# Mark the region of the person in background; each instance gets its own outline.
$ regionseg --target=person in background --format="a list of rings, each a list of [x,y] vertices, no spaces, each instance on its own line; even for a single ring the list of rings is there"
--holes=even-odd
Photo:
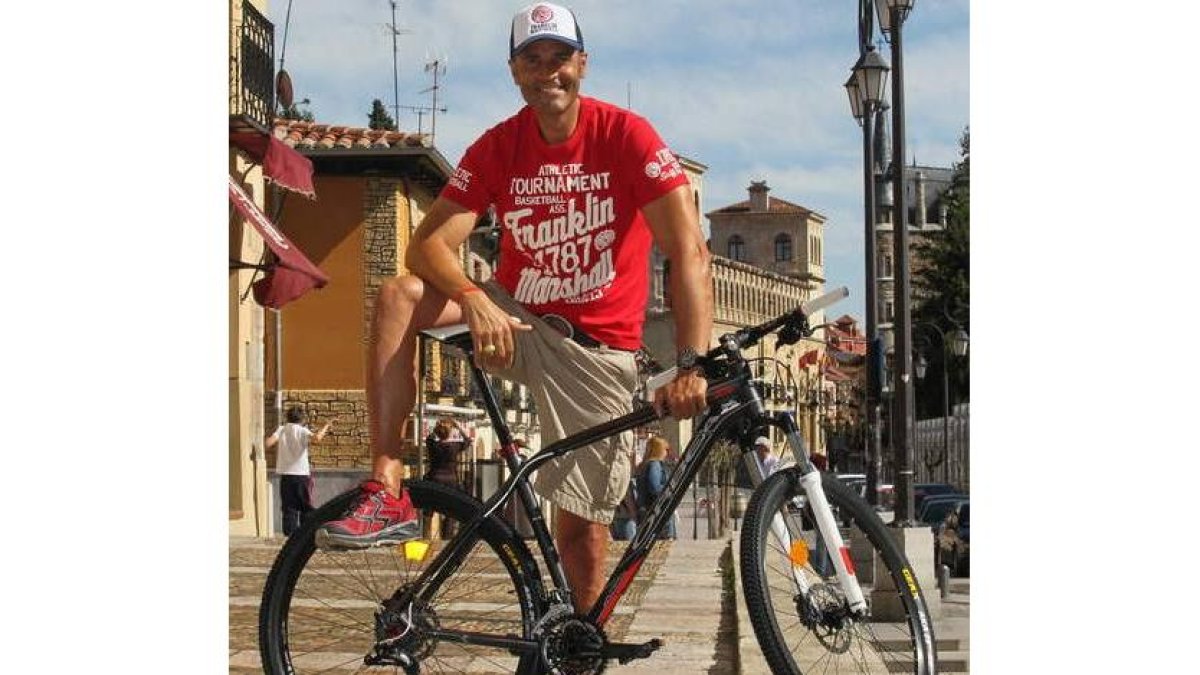
[[[754,443],[754,448],[764,477],[770,476],[776,470],[778,463],[778,459],[773,453],[771,440],[765,436],[761,436],[756,439]]]
[[[282,506],[282,525],[284,535],[289,537],[298,529],[305,515],[313,510],[312,499],[313,484],[309,456],[310,443],[319,443],[330,429],[333,421],[328,421],[315,433],[304,425],[305,413],[300,407],[292,406],[286,412],[286,423],[278,427],[264,442],[267,449],[278,446],[276,457],[276,472],[280,479],[280,491]]]
[[[461,454],[470,446],[470,437],[456,422],[449,418],[443,418],[438,421],[433,430],[426,438],[426,449],[429,460],[429,467],[423,479],[461,490],[458,472]]]
[[[665,490],[669,473],[666,464],[670,446],[664,438],[656,436],[650,439],[647,444],[645,459],[637,472],[636,490],[639,501],[638,524],[644,522],[648,509]],[[660,539],[676,539],[675,520],[673,516],[664,530],[659,536]]]
[[[453,420],[449,417],[440,419],[426,439],[426,450],[430,465],[423,479],[459,490],[464,490],[459,478],[460,457],[464,451],[471,447],[471,440],[467,433]],[[433,514],[431,518],[430,532],[443,538],[452,537],[456,530],[455,524],[444,520],[437,514]]]
[[[827,467],[828,465],[826,455],[814,452],[810,456],[810,461],[819,471],[823,472],[827,471]]]

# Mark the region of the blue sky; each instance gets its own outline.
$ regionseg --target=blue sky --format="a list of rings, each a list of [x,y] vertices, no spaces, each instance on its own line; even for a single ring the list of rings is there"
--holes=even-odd
[[[706,165],[704,212],[744,199],[750,180],[767,180],[774,195],[826,215],[826,271],[829,285],[849,285],[852,295],[835,310],[863,316],[861,132],[851,117],[843,85],[857,56],[856,1],[811,0],[740,3],[710,0],[579,0],[569,4],[578,16],[590,57],[583,93],[632,108],[649,119],[674,150]],[[448,63],[438,103],[449,110],[437,119],[437,147],[452,164],[482,131],[508,116],[522,104],[506,67],[509,20],[523,2],[398,0],[397,25],[410,32],[399,36],[400,105],[428,106],[431,81],[422,64],[439,57]],[[393,96],[391,5],[387,0],[293,0],[286,44],[283,29],[288,2],[272,0],[268,15],[276,26],[276,53],[292,77],[297,100],[308,97],[319,122],[366,126],[371,100],[377,97],[390,106]],[[958,139],[969,123],[969,0],[920,0],[904,28],[908,158],[927,165],[949,166],[958,159]],[[400,127],[416,131],[416,113],[402,112]]]

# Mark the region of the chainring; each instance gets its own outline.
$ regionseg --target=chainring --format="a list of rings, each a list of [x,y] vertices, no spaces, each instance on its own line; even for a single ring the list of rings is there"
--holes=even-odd
[[[600,654],[601,650],[608,641],[603,631],[585,618],[575,613],[550,620],[542,629],[540,650],[543,663],[551,675],[598,675],[605,670],[606,661]]]

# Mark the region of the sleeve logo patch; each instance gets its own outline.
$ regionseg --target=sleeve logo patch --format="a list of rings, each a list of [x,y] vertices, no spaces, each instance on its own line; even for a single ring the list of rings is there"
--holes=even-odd
[[[645,167],[645,174],[650,178],[665,181],[674,178],[683,173],[682,168],[675,157],[668,148],[662,148],[656,153],[654,157]]]
[[[455,169],[449,180],[450,185],[458,190],[466,192],[469,188],[472,176],[470,172],[464,169],[460,166]]]

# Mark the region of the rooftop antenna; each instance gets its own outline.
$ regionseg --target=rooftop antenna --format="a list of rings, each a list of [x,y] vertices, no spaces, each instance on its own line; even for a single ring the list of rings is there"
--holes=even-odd
[[[276,102],[280,113],[284,113],[292,106],[294,93],[293,87],[290,76],[284,68],[287,40],[290,23],[290,17],[292,2],[289,0],[285,17],[283,38],[280,51],[279,70],[276,76]]]
[[[632,110],[631,99],[631,82],[627,80],[627,109]]]
[[[436,117],[438,112],[447,112],[446,107],[438,108],[438,91],[440,88],[439,78],[446,73],[447,67],[446,63],[447,59],[444,57],[436,57],[425,64],[424,70],[433,74],[433,86],[425,89],[419,93],[432,92],[432,104],[428,110],[431,116],[431,129],[430,136],[431,144],[435,143],[436,135]]]
[[[392,36],[393,48],[393,111],[397,128],[399,128],[399,111],[400,109],[398,91],[398,46],[397,39],[400,34],[410,34],[411,30],[401,29],[397,27],[396,20],[396,14],[397,4],[396,0],[389,0],[391,5],[392,19],[391,24],[385,24]]]
[[[417,131],[418,135],[423,133],[423,119],[424,115],[432,112],[433,108],[426,106],[411,106],[405,105],[399,107],[404,110],[414,112],[418,115],[418,124]],[[440,112],[446,112],[446,108],[440,108]]]

